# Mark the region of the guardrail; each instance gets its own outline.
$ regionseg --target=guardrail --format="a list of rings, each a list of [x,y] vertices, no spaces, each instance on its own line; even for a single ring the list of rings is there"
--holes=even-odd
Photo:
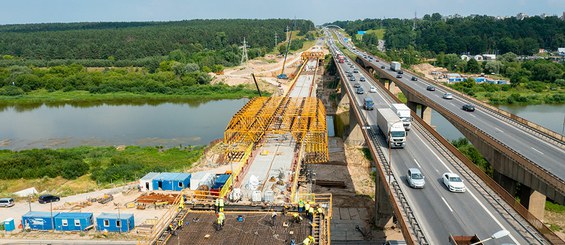
[[[407,202],[401,200],[405,197],[398,185],[391,186],[386,180],[392,177],[393,179],[392,183],[397,182],[394,176],[384,175],[390,172],[386,169],[390,169],[389,163],[384,159],[382,159],[378,156],[383,155],[376,152],[378,148],[373,141],[373,135],[369,135],[368,130],[362,130],[366,142],[373,158],[377,160],[379,164],[377,164],[379,171],[377,171],[381,180],[381,184],[385,185],[385,190],[391,202],[402,232],[405,239],[408,244],[429,244],[422,231],[414,215],[414,213]],[[363,116],[359,113],[356,101],[353,97],[349,87],[346,83],[347,79],[343,75],[340,64],[336,63],[342,82],[347,92],[347,95],[350,100],[350,106],[354,106],[354,112],[358,120],[363,125],[367,123]]]
[[[438,133],[433,128],[416,116],[414,118],[420,122],[430,132],[453,154],[458,158],[476,175],[492,189],[509,205],[535,228],[541,234],[549,241],[555,244],[562,244],[565,242],[543,224],[543,222],[538,219],[533,215],[503,188],[473,163]],[[438,104],[421,95],[409,86],[404,85],[404,89],[418,97],[419,99],[436,107],[435,109],[449,120],[450,119],[458,123],[463,124],[470,129],[471,132],[482,134],[481,138],[486,139],[488,143],[492,145],[497,143],[501,145],[503,143],[495,142],[495,139],[486,134],[482,131],[446,109]],[[392,80],[400,84],[404,83],[385,73],[388,79]],[[397,102],[401,103],[390,91],[386,90],[389,95],[393,96]],[[381,69],[376,67],[371,65],[375,69]],[[508,152],[508,154],[512,154],[514,152]],[[378,83],[380,87],[383,84]],[[506,151],[501,154],[507,154]]]

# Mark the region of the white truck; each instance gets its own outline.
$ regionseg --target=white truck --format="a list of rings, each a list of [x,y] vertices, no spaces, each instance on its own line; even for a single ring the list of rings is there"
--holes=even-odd
[[[392,109],[403,122],[404,127],[406,131],[409,131],[411,128],[411,124],[412,120],[411,113],[410,109],[404,104],[400,103],[395,103],[397,104],[392,104]]]
[[[396,114],[392,109],[388,108],[377,109],[377,124],[380,129],[385,136],[387,140],[388,144],[390,148],[404,148],[406,143],[406,132],[402,121]]]
[[[397,71],[397,72],[401,70],[401,65],[400,63],[396,61],[392,61],[390,65],[390,69],[393,71]]]

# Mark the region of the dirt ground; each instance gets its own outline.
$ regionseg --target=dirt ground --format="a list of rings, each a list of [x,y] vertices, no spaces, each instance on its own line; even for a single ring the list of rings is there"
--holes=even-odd
[[[565,240],[565,213],[562,213],[550,212],[546,210],[544,219],[544,223],[556,225],[562,228],[558,231],[554,231],[556,235],[560,237],[561,239]]]

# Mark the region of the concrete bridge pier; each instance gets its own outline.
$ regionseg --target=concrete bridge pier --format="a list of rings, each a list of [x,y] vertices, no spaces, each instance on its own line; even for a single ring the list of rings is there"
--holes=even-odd
[[[375,209],[376,213],[375,218],[375,224],[377,228],[384,229],[389,228],[393,225],[393,221],[394,211],[391,202],[385,189],[384,181],[388,181],[382,178],[380,174],[376,174],[376,182],[375,189],[376,187],[375,194],[376,192],[375,199]]]
[[[345,142],[346,144],[358,146],[362,146],[366,145],[365,139],[363,135],[362,128],[365,125],[360,125],[356,118],[355,113],[353,110],[353,107],[350,106],[349,115],[349,132],[346,137]]]

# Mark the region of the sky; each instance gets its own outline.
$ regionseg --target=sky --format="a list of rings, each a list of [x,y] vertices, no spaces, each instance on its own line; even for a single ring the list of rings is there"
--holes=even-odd
[[[0,24],[48,23],[57,22],[96,22],[119,21],[172,21],[179,20],[202,19],[243,18],[259,19],[274,18],[295,18],[312,20],[316,25],[341,20],[352,20],[370,18],[413,18],[415,11],[420,18],[425,14],[439,13],[443,15],[459,14],[465,16],[472,14],[499,16],[514,16],[518,13],[522,12],[531,16],[544,13],[561,16],[565,10],[565,0],[386,0],[286,0],[282,1],[264,0],[0,0]]]

